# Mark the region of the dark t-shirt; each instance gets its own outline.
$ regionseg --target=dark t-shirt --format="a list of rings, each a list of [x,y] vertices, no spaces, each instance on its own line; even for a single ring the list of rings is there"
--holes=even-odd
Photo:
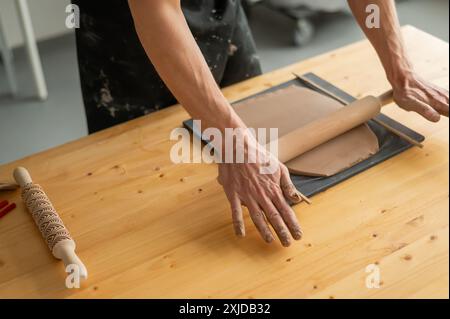
[[[133,20],[126,0],[72,0],[79,6],[81,15],[80,27],[76,32],[77,46],[81,83],[89,130],[93,132],[120,123],[174,104],[176,100],[159,77],[142,47],[135,31]],[[238,0],[181,0],[184,14],[192,32],[218,84],[224,86],[243,80],[261,73],[259,61],[245,15]]]

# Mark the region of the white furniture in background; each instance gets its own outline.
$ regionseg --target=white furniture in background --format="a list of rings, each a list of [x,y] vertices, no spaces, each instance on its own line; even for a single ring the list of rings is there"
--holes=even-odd
[[[48,93],[45,79],[43,71],[42,65],[37,46],[33,29],[30,12],[28,6],[27,0],[16,0],[16,4],[19,15],[20,22],[25,43],[25,47],[28,55],[37,92],[38,99],[44,100],[48,97]]]
[[[7,47],[6,39],[3,32],[4,28],[0,19],[0,54],[4,67],[6,73],[6,77],[9,88],[9,92],[14,96],[17,92],[17,83],[15,77],[13,58],[12,53],[8,46]]]
[[[48,92],[41,61],[38,50],[34,31],[31,19],[30,11],[28,5],[27,0],[13,0],[17,10],[20,28],[28,58],[30,63],[32,75],[36,90],[37,97],[41,100],[45,100],[48,96]],[[14,69],[13,56],[6,40],[5,31],[4,26],[0,25],[0,53],[5,66],[6,76],[11,93],[15,95],[18,90]]]

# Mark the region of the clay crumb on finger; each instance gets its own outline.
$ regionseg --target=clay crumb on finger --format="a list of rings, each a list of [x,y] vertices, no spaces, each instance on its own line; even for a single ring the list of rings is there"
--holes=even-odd
[[[233,223],[235,235],[240,238],[245,237],[245,229],[243,224],[241,223]]]
[[[269,244],[273,242],[274,240],[274,238],[271,233],[266,233],[264,236],[264,238],[265,242]]]
[[[293,232],[293,238],[296,240],[301,240],[303,236],[303,232],[301,230],[297,230]]]
[[[303,201],[304,201],[308,204],[311,204],[311,200],[306,196],[299,191],[297,189],[294,184],[288,184],[284,186],[282,186],[283,193],[287,194],[288,199],[294,204],[297,204]]]
[[[301,193],[302,192],[297,191],[296,194],[297,192],[297,197],[298,195],[301,199],[302,200],[304,201],[308,204],[312,204],[312,201],[306,196]]]
[[[235,228],[235,235],[240,238],[246,237],[245,236],[245,232],[243,228]]]
[[[302,200],[301,196],[296,192],[294,192],[289,194],[289,199],[292,201],[290,202],[297,204],[295,203],[300,203]]]

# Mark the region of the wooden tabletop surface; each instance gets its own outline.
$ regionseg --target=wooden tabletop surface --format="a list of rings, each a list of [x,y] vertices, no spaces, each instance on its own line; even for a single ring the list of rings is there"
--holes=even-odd
[[[305,233],[304,239],[287,249],[278,244],[267,245],[260,240],[249,218],[245,217],[248,233],[245,239],[237,239],[233,233],[227,200],[216,181],[216,166],[204,164],[171,164],[169,151],[174,142],[169,140],[169,132],[189,116],[180,106],[175,106],[58,147],[0,166],[0,181],[12,181],[12,169],[20,165],[28,168],[36,182],[43,186],[76,241],[78,254],[89,269],[89,278],[80,289],[66,289],[64,268],[61,262],[53,258],[21,201],[19,191],[0,194],[0,198],[18,203],[18,208],[0,220],[0,298],[25,297],[102,298],[106,297],[207,298],[227,297],[250,298],[379,298],[428,297],[449,298],[449,171],[448,118],[433,124],[391,105],[383,109],[384,113],[426,136],[425,147],[411,149],[314,197],[312,206],[301,204],[294,207]],[[236,100],[293,78],[292,72],[312,72],[357,97],[381,93],[388,88],[381,66],[368,42],[363,41],[238,84],[223,91],[230,100]],[[449,44],[412,27],[405,27],[403,31],[410,55],[418,71],[433,82],[448,88]],[[380,288],[366,287],[366,267],[371,264],[379,267]]]

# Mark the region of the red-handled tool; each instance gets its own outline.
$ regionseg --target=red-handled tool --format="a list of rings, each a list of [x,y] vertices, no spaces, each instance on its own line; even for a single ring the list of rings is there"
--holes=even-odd
[[[0,201],[0,210],[8,205],[8,201],[7,200],[4,200]]]
[[[0,218],[2,218],[3,217],[14,209],[16,208],[16,204],[15,203],[11,203],[2,210],[0,212]]]

